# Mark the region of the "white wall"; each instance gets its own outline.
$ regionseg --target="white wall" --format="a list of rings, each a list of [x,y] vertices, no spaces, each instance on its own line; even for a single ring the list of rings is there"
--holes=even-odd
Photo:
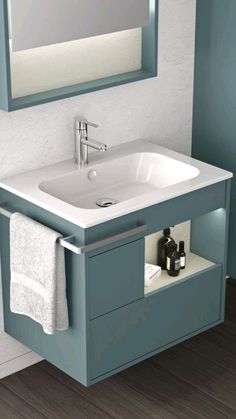
[[[160,0],[159,33],[159,77],[153,79],[101,91],[45,105],[8,114],[0,111],[0,177],[4,177],[70,158],[73,154],[74,141],[73,134],[73,120],[76,115],[85,117],[89,120],[100,124],[99,130],[91,132],[91,136],[106,143],[110,146],[140,138],[149,139],[172,149],[189,154],[191,149],[194,47],[195,23],[195,14],[196,0]],[[14,356],[18,355],[19,347],[17,346]],[[5,361],[0,359],[0,364]]]

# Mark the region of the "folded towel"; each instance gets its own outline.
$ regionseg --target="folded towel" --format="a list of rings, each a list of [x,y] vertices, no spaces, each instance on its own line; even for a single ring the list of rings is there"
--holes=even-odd
[[[37,322],[41,324],[45,333],[50,334],[68,329],[69,325],[68,318],[68,311],[66,295],[65,261],[64,256],[64,249],[56,242],[61,235],[58,233],[40,224],[27,217],[15,212],[11,217],[10,224],[10,244],[11,266],[10,299],[10,308],[12,312],[28,316]]]
[[[151,285],[155,279],[159,277],[161,274],[161,267],[159,267],[159,266],[146,263],[145,264],[145,287],[147,287]]]

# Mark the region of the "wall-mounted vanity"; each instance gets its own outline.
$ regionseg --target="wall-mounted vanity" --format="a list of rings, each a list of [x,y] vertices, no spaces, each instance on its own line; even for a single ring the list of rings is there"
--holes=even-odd
[[[87,167],[79,170],[72,160],[1,181],[0,188],[0,237],[2,264],[5,331],[32,349],[83,384],[89,386],[101,380],[222,322],[224,318],[224,311],[229,198],[231,173],[203,163],[150,143],[139,141],[116,147],[103,156],[95,156]],[[67,290],[70,320],[70,329],[65,332],[58,332],[52,336],[45,335],[40,326],[29,318],[11,313],[9,309],[10,258],[9,245],[9,216],[13,211],[18,211],[59,232],[65,237],[72,236],[71,243],[64,240],[61,245],[67,247],[66,258]],[[191,233],[187,268],[176,278],[168,277],[165,272],[148,288],[144,287],[145,248],[152,239],[152,235],[166,227],[191,220]],[[119,203],[108,208],[98,208],[95,201],[102,196],[106,189]],[[97,179],[89,179],[90,170],[97,172]]]
[[[101,0],[97,1],[91,0],[49,0],[37,0],[30,2],[26,0],[0,0],[0,108],[10,111],[105,88],[157,76],[157,40],[158,0]]]

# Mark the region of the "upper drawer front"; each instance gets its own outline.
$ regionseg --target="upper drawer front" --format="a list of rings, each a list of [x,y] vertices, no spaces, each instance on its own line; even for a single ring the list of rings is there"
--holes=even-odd
[[[174,342],[220,319],[221,297],[221,266],[217,265],[205,271],[180,284],[176,285],[101,317],[91,322],[91,333],[90,337],[91,349],[91,380],[142,356]]]
[[[144,239],[142,238],[137,240],[88,258],[87,272],[87,276],[89,295],[89,308],[90,318],[94,318],[108,312],[137,300],[144,296]]]

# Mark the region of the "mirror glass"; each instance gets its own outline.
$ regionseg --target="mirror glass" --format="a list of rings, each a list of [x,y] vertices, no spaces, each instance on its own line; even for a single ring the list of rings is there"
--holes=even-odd
[[[12,45],[13,51],[17,51],[85,38],[146,26],[149,24],[149,0],[61,0],[11,0],[12,41]]]
[[[9,0],[10,42],[11,84],[13,98],[18,98],[59,88],[78,84],[139,70],[142,66],[142,26],[149,24],[149,0],[20,0]]]

